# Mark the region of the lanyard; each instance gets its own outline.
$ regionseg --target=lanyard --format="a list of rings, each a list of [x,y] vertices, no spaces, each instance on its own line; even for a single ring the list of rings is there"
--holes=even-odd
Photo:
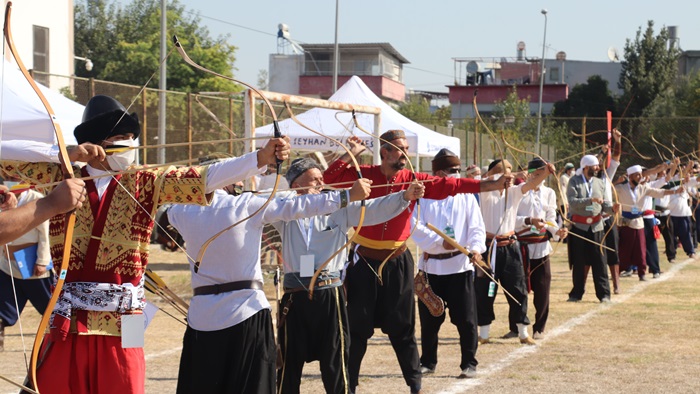
[[[592,187],[589,183],[589,182],[583,174],[581,174],[581,176],[584,182],[587,192],[587,197],[590,198],[592,197]],[[592,180],[591,178],[591,182],[592,184]]]

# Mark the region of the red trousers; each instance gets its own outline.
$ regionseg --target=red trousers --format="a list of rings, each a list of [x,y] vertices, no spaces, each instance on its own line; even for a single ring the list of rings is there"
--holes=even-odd
[[[45,337],[40,356],[46,352],[38,368],[37,377],[39,391],[55,394],[143,394],[145,390],[145,360],[142,348],[121,348],[121,337],[94,335],[85,335],[69,334],[65,341],[52,341],[50,335]]]

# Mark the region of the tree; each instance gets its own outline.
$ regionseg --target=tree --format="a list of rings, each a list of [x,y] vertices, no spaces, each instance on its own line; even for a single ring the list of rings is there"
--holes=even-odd
[[[409,96],[408,100],[399,106],[398,111],[400,113],[404,116],[418,123],[433,123],[433,115],[430,110],[429,101],[424,97],[418,94],[414,94]]]
[[[630,117],[644,115],[647,108],[656,98],[667,93],[672,87],[677,75],[680,50],[675,46],[669,46],[669,32],[664,26],[656,37],[654,34],[653,21],[648,21],[646,30],[642,33],[642,27],[638,30],[634,41],[627,39],[624,50],[625,54],[619,83],[618,85],[625,93],[618,103],[618,108],[623,110],[629,104],[629,108],[626,116]]]
[[[418,123],[431,124],[443,126],[448,126],[448,123],[451,119],[452,110],[450,105],[440,107],[431,112],[429,101],[425,97],[419,94],[411,94],[408,100],[400,105],[397,110],[404,116]]]
[[[157,86],[160,64],[160,0],[134,0],[122,8],[110,0],[91,0],[77,3],[75,7],[75,52],[92,60],[94,67],[92,71],[87,71],[82,64],[76,68],[76,75],[141,86],[153,75],[151,87]],[[177,35],[193,60],[214,71],[227,76],[232,76],[235,47],[227,43],[225,37],[212,38],[204,25],[197,16],[189,16],[187,10],[176,0],[172,0],[167,7],[168,36]],[[168,73],[168,89],[184,91],[240,91],[240,86],[232,82],[194,70],[177,56],[170,56],[167,61]]]
[[[598,75],[594,75],[589,77],[586,83],[577,85],[573,87],[567,99],[554,104],[554,114],[558,117],[582,117],[586,116],[595,117],[606,117],[606,111],[614,109],[615,102],[608,88],[608,82]]]

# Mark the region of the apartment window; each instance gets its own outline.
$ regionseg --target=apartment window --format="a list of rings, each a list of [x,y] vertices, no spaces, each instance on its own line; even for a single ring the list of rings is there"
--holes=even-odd
[[[558,82],[560,78],[560,71],[558,67],[553,67],[549,69],[549,80],[553,82]]]
[[[34,25],[33,28],[33,70],[38,72],[33,74],[35,81],[41,83],[46,86],[49,86],[49,78],[47,74],[50,72],[49,65],[49,28]]]

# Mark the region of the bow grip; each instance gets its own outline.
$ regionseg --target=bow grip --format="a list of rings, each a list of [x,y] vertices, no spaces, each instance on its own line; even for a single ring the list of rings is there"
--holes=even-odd
[[[273,121],[274,138],[282,138],[282,136],[279,125],[277,120]],[[282,159],[276,158],[277,168],[277,173],[280,174],[283,161]]]

